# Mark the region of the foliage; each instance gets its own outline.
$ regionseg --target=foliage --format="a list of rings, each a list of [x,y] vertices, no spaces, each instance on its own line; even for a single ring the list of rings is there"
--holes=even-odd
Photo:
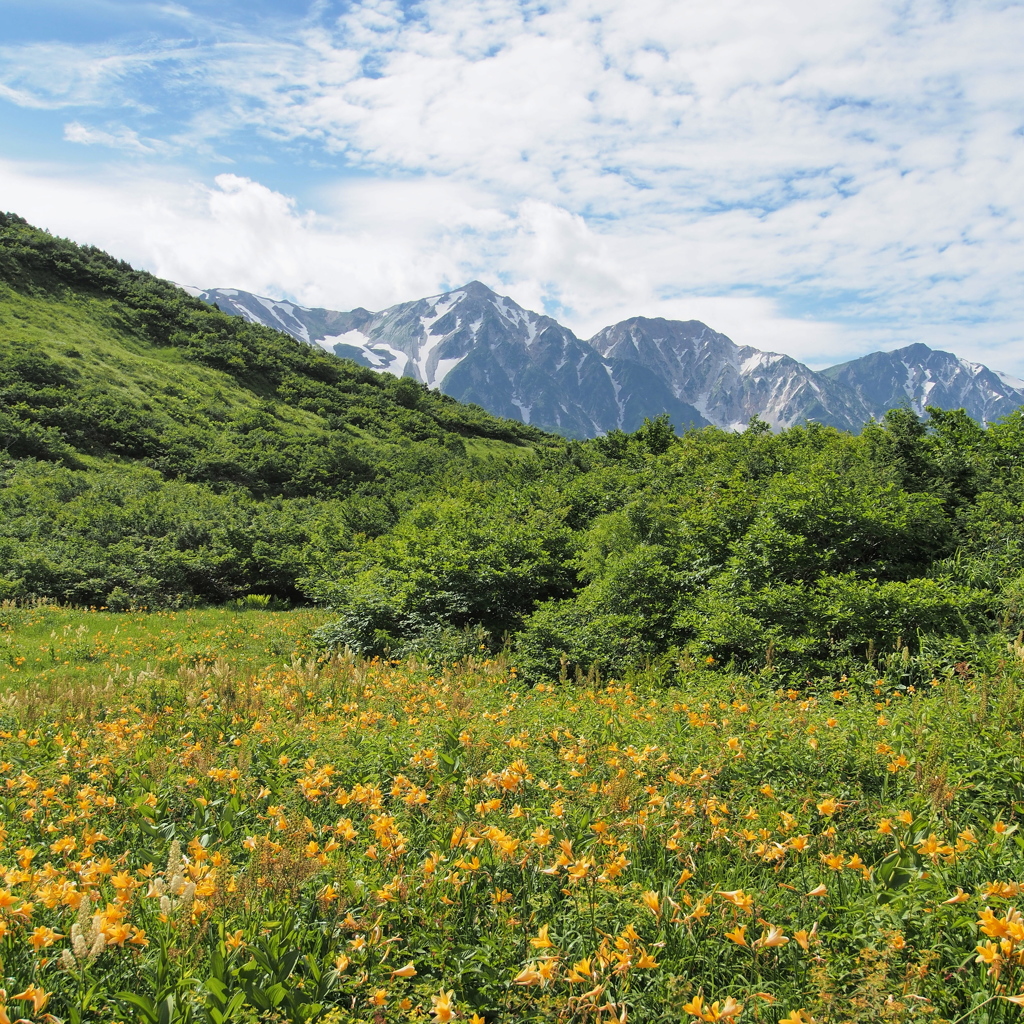
[[[402,514],[392,531],[374,540],[356,541],[344,557],[322,564],[310,592],[334,605],[345,616],[321,634],[323,641],[365,652],[407,651],[427,619],[439,628],[481,626],[496,651],[506,630],[512,633],[512,653],[528,679],[542,680],[595,671],[611,676],[670,657],[708,658],[781,678],[844,674],[904,652],[918,659],[929,642],[1012,637],[1024,626],[1017,456],[1024,440],[1020,415],[984,430],[957,416],[934,410],[927,422],[900,411],[856,437],[812,424],[774,434],[757,428],[740,435],[707,429],[668,439],[651,424],[631,436],[620,434],[586,445],[534,478],[490,486],[485,496],[461,488],[463,512],[434,521],[436,498]],[[556,592],[544,592],[553,567],[529,569],[536,583],[501,619],[454,587],[437,566],[459,573],[474,559],[497,579],[492,542],[470,526],[480,514],[495,530],[528,501],[534,540],[563,559]]]
[[[306,589],[320,599],[345,608],[345,616],[320,636],[330,646],[346,646],[361,654],[380,654],[420,640],[433,629],[461,630],[477,625],[492,642],[518,627],[539,600],[571,591],[566,555],[570,532],[549,512],[503,494],[488,502],[486,492],[420,503],[410,510],[388,534],[367,541],[337,562],[320,568],[320,579],[308,582]]]

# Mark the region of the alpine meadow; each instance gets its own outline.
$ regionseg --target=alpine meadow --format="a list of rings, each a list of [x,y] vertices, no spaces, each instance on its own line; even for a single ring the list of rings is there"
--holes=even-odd
[[[710,426],[678,433],[666,415],[586,441],[561,437],[338,357],[198,300],[175,285],[3,214],[0,230],[0,1023],[122,1024],[437,1024],[738,1022],[742,1024],[1002,1024],[1019,1020],[1024,988],[1024,412],[982,426],[961,410],[895,408],[855,433],[809,422],[776,432],[756,418],[741,433]]]

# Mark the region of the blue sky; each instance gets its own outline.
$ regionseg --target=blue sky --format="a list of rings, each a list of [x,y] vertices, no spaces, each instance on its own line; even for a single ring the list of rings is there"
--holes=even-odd
[[[139,0],[3,0],[0,33],[0,204],[59,234],[96,244],[166,277],[202,287],[236,287],[332,308],[380,308],[479,278],[531,308],[552,312],[585,338],[606,324],[637,314],[702,319],[741,343],[786,352],[817,366],[919,340],[1024,376],[1024,74],[1024,0],[716,0],[422,0],[281,0],[144,2]]]

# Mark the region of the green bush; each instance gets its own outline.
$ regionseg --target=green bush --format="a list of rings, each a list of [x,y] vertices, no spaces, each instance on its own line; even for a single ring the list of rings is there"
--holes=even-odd
[[[366,654],[400,649],[435,627],[458,630],[479,625],[493,647],[518,626],[537,602],[569,591],[573,577],[567,563],[569,532],[557,516],[508,499],[489,501],[483,492],[476,499],[448,497],[414,506],[387,535],[365,540],[317,577],[307,578],[306,591],[342,612],[330,635],[330,642]]]
[[[732,594],[720,587],[712,589],[679,615],[676,625],[696,653],[749,668],[774,665],[791,671],[840,672],[906,647],[911,653],[919,652],[923,636],[966,638],[992,629],[997,604],[990,592],[960,586],[947,579],[918,578],[905,581],[865,580],[852,573],[818,578],[813,584],[791,583],[767,587],[746,595]]]

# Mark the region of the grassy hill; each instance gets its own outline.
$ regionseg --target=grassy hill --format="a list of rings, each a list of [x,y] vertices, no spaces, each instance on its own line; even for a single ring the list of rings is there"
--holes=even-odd
[[[8,214],[0,217],[0,446],[8,455],[0,461],[0,597],[23,597],[33,592],[85,605],[217,600],[253,590],[293,597],[302,554],[321,533],[384,531],[413,499],[460,478],[479,480],[504,475],[507,467],[562,448],[563,443],[523,424],[499,419],[408,381],[367,371],[266,328],[222,314],[171,285],[92,248],[55,238]]]

